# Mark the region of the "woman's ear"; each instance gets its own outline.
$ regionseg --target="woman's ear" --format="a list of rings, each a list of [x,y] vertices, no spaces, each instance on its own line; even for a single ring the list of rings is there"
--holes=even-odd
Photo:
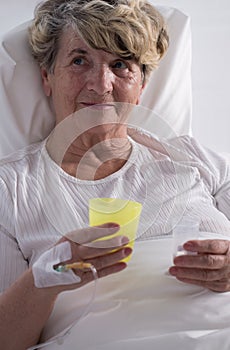
[[[42,79],[42,83],[45,94],[48,97],[50,97],[52,92],[49,76],[49,74],[45,68],[41,68],[40,70]]]
[[[139,105],[141,95],[146,85],[145,81],[144,84],[143,82],[140,88],[139,96],[137,100],[136,105]]]

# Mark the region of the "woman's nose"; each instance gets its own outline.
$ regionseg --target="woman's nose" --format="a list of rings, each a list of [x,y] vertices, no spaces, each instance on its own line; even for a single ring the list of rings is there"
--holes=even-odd
[[[101,95],[112,92],[113,88],[114,75],[112,71],[111,71],[109,67],[103,64],[97,64],[88,72],[87,83],[87,89],[95,92],[99,95]]]

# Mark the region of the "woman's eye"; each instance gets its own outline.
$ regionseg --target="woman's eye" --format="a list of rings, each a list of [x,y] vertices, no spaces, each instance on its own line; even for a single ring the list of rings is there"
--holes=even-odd
[[[75,58],[73,62],[75,65],[83,65],[85,61],[84,60],[83,58]]]
[[[127,67],[126,63],[122,61],[118,61],[114,63],[113,68],[120,69],[126,69]]]

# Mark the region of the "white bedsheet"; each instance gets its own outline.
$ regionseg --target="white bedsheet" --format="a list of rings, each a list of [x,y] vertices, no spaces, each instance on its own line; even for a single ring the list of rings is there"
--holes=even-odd
[[[127,269],[120,273],[100,280],[98,285],[96,298],[88,315],[75,325],[70,334],[60,346],[56,343],[42,348],[49,350],[141,350],[167,350],[171,349],[214,350],[220,348],[226,350],[230,348],[230,293],[215,293],[200,287],[183,284],[167,274],[168,267],[172,264],[172,245],[171,238],[136,243],[134,253]],[[84,287],[81,291],[68,293],[61,295],[44,332],[46,338],[53,335],[81,314],[91,295],[93,288],[92,284]]]

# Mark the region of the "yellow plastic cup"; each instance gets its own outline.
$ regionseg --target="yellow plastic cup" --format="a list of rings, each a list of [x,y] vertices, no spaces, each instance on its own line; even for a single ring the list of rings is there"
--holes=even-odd
[[[129,242],[126,246],[133,249],[139,222],[140,215],[142,210],[142,204],[138,202],[123,199],[115,198],[93,198],[89,200],[89,226],[95,226],[100,225],[108,222],[112,222],[119,223],[120,227],[119,231],[112,235],[108,237],[102,238],[102,240],[111,238],[118,235],[127,236],[129,240]],[[130,260],[131,256],[130,254],[128,257],[122,260],[122,261],[126,262]]]

